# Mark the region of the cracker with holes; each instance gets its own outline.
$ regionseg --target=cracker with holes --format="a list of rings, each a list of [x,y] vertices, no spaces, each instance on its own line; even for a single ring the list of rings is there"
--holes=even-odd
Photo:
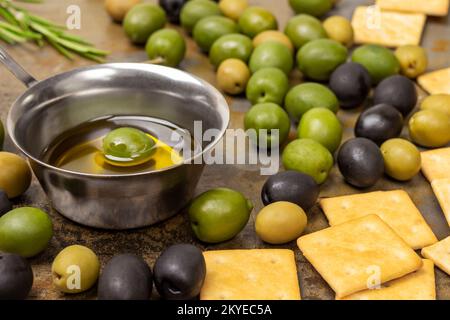
[[[234,250],[208,251],[204,252],[207,270],[206,278],[200,294],[200,300],[300,300],[301,298],[295,258],[293,250],[277,249],[253,249],[251,250]]]
[[[450,94],[450,68],[446,68],[427,73],[420,76],[417,79],[418,84],[426,91],[431,95],[438,94]]]
[[[439,180],[434,180],[431,182],[432,188],[441,207],[447,221],[450,227],[450,179],[437,179]]]
[[[427,15],[436,16],[446,16],[448,12],[449,6],[449,0],[391,0],[377,0],[376,3],[381,9],[386,10],[423,13]]]
[[[410,246],[414,249],[420,249],[426,246],[436,243],[437,239],[419,211],[407,193],[402,190],[396,190],[392,191],[381,191],[329,198],[320,199],[320,204],[331,226],[337,225],[357,218],[372,214],[378,215],[385,222]]]
[[[426,178],[431,182],[435,180],[442,179],[450,179],[450,147],[446,148],[442,148],[428,151],[421,152],[422,164],[422,171]]]
[[[450,236],[431,246],[422,249],[421,253],[424,257],[433,261],[437,267],[445,272],[450,276]]]
[[[421,13],[407,13],[391,11],[384,11],[375,6],[358,6],[353,13],[352,24],[354,31],[355,42],[358,44],[376,44],[391,47],[396,47],[404,45],[419,45],[427,16]]]
[[[419,270],[392,281],[373,289],[368,289],[343,298],[342,300],[436,300],[436,292],[434,266],[433,262],[427,259],[423,259],[423,265]]]
[[[368,215],[317,232],[300,237],[297,243],[304,255],[335,292],[337,297],[341,298],[360,291],[368,289],[376,283],[384,283],[401,277],[417,270],[422,267],[422,260],[406,242],[401,238],[377,215]]]

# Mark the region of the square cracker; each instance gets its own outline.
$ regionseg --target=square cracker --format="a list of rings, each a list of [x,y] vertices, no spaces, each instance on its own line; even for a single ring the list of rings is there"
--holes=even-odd
[[[384,284],[378,289],[368,289],[343,298],[342,300],[436,300],[436,292],[434,266],[433,262],[427,259],[423,259],[423,266],[419,270]]]
[[[428,151],[421,152],[422,164],[422,171],[426,178],[431,182],[434,180],[442,179],[446,179],[450,178],[450,147],[446,148],[442,148]]]
[[[436,265],[438,267],[449,275],[450,275],[450,236],[431,246],[422,249],[421,253],[424,257],[433,261]]]
[[[401,277],[417,270],[422,266],[422,260],[383,220],[376,215],[368,215],[363,217],[310,234],[300,237],[297,242],[300,249],[308,260],[336,293],[337,297],[341,298],[366,289],[371,285],[374,270],[378,271],[380,283],[384,283]]]
[[[236,250],[208,251],[204,252],[206,263],[207,274],[200,295],[201,300],[301,300],[295,257],[293,251],[284,249],[254,249],[252,250]]]
[[[408,12],[413,12],[422,13],[433,16],[446,16],[448,12],[449,6],[449,0],[392,0],[377,0],[376,3],[380,8],[384,10],[388,10]]]
[[[434,180],[431,182],[432,188],[445,216],[447,221],[450,227],[450,179],[437,179],[439,180]]]
[[[434,95],[435,94],[450,94],[450,68],[446,68],[427,73],[420,76],[417,79],[418,84],[426,91],[430,94]]]
[[[433,232],[407,193],[402,190],[396,190],[392,191],[381,191],[330,198],[325,198],[320,200],[320,204],[331,226],[337,225],[357,218],[371,214],[376,214],[393,229],[410,246],[414,249],[420,249],[435,243],[438,241]]]
[[[352,19],[352,24],[354,31],[355,42],[358,44],[377,44],[392,47],[396,47],[404,45],[419,45],[420,43],[422,32],[425,26],[426,16],[420,13],[406,13],[390,11],[384,11],[375,6],[359,6],[354,11]]]

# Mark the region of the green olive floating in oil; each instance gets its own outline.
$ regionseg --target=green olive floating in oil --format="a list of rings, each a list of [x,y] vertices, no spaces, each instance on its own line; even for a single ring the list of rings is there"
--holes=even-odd
[[[149,161],[156,150],[156,144],[152,137],[139,129],[128,127],[124,127],[113,130],[107,134],[103,140],[103,154],[106,162],[115,166],[135,166]]]

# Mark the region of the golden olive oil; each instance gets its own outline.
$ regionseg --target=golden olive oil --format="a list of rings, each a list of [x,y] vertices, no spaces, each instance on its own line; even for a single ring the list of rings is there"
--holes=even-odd
[[[173,124],[163,120],[141,116],[112,116],[90,121],[66,132],[55,139],[43,153],[42,159],[52,165],[66,170],[91,174],[115,175],[155,171],[174,166],[183,162],[183,154],[174,149],[174,145],[180,145],[180,140],[187,131]],[[103,154],[103,138],[111,131],[120,127],[133,127],[146,133],[149,137],[155,141],[156,150],[149,161],[144,163],[132,166],[121,166],[113,165],[107,162]],[[194,149],[193,142],[190,150]]]

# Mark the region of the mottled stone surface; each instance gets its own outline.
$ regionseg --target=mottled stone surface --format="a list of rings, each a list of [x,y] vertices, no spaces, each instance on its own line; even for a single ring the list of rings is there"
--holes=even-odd
[[[60,294],[52,287],[50,270],[52,261],[58,252],[66,246],[73,244],[81,244],[92,248],[99,256],[103,265],[113,256],[120,253],[129,252],[142,255],[151,266],[161,250],[169,245],[182,242],[193,243],[205,249],[262,248],[275,248],[261,242],[254,232],[254,221],[256,213],[261,209],[260,190],[266,178],[260,175],[257,166],[207,166],[197,189],[197,194],[214,187],[225,186],[241,191],[252,200],[255,206],[251,219],[244,231],[231,241],[215,246],[205,246],[197,242],[192,236],[185,211],[169,220],[152,227],[124,232],[112,232],[85,228],[66,219],[53,210],[38,183],[34,180],[32,185],[25,195],[14,201],[15,206],[30,205],[40,207],[49,212],[53,220],[55,235],[48,249],[31,260],[35,275],[35,281],[30,299],[92,299],[96,298],[95,288],[84,294],[70,296]],[[138,62],[147,60],[144,49],[130,45],[120,26],[111,22],[103,9],[102,0],[46,0],[44,5],[28,5],[35,13],[64,24],[67,6],[74,4],[80,5],[82,12],[82,29],[74,32],[87,38],[101,48],[112,52],[107,61],[112,62]],[[366,191],[402,188],[408,192],[440,240],[450,234],[442,213],[429,185],[421,174],[408,183],[398,183],[386,178],[373,187]],[[40,49],[31,44],[19,47],[5,46],[12,56],[37,78],[41,79],[90,63],[84,60],[68,61],[51,48],[47,47]],[[430,58],[430,69],[437,69],[450,65],[450,30],[448,18],[429,18],[422,43],[427,47]],[[305,259],[294,243],[281,247],[295,250],[303,299],[334,299],[333,292],[321,277]],[[18,96],[24,91],[24,87],[12,76],[4,68],[0,67],[0,117],[4,122],[9,107]],[[189,53],[180,68],[191,72],[214,84],[215,80],[213,67],[208,63],[208,58],[199,52],[194,42],[188,41]],[[333,196],[361,192],[345,184],[335,166],[330,178],[322,187],[321,196]],[[279,18],[280,26],[284,27],[286,20],[293,14],[288,6],[286,1],[254,0],[249,3],[263,5],[271,9]],[[232,112],[231,128],[242,127],[243,114],[249,107],[249,103],[241,98],[228,98]],[[328,226],[326,219],[319,207],[315,206],[308,214],[309,221],[307,232],[319,230]],[[450,299],[450,277],[437,269],[436,274],[438,299]],[[345,133],[346,139],[352,135],[352,127],[360,110],[353,111],[340,111],[339,116],[346,127]],[[342,0],[335,11],[350,18],[355,4],[370,4],[374,1]],[[292,79],[293,83],[300,82],[299,75],[295,74]],[[12,146],[8,141],[5,149],[12,151]]]

